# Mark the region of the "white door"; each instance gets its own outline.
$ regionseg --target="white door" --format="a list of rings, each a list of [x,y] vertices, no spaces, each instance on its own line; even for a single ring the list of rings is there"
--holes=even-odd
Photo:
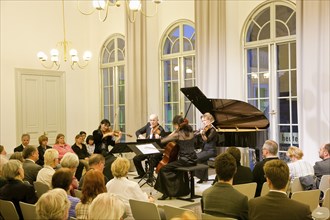
[[[59,133],[65,133],[66,128],[65,125],[66,118],[65,111],[65,83],[64,72],[44,70],[22,69],[16,69],[16,96],[17,104],[16,102],[17,110],[17,143],[20,144],[20,138],[23,133],[27,133],[31,135],[30,145],[39,146],[38,137],[43,134],[47,135],[49,139],[48,141],[49,145],[53,145],[55,143],[56,135]]]

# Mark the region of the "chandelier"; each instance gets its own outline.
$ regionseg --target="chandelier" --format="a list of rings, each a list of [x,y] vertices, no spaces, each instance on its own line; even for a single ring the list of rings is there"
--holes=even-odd
[[[62,0],[62,9],[63,31],[63,41],[58,42],[56,46],[58,48],[63,48],[63,58],[64,62],[67,62],[68,58],[68,50],[69,52],[71,67],[73,71],[76,66],[82,69],[86,67],[91,58],[92,55],[90,51],[85,51],[83,55],[83,63],[79,63],[78,51],[72,48],[70,49],[71,42],[67,40],[66,36],[65,19],[64,0]],[[58,49],[51,49],[50,54],[50,61],[47,61],[48,59],[47,55],[43,52],[42,51],[38,52],[37,56],[44,67],[48,69],[54,69],[52,68],[59,69],[60,67],[60,57],[59,53],[60,54]]]
[[[86,15],[90,15],[97,11],[99,15],[99,20],[103,22],[107,19],[109,11],[110,6],[120,7],[123,1],[126,6],[127,14],[128,18],[131,23],[135,22],[136,17],[136,13],[139,12],[146,17],[151,17],[157,14],[158,5],[163,1],[161,0],[152,0],[152,1],[155,5],[155,11],[154,13],[149,15],[145,13],[142,9],[142,7],[141,0],[92,0],[92,7],[89,11],[85,11],[81,9],[80,1],[78,0],[78,9],[82,14]],[[143,0],[146,1],[148,0]]]

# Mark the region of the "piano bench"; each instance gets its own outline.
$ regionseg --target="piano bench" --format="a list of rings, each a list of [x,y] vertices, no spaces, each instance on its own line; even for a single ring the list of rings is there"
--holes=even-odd
[[[194,166],[184,167],[180,167],[176,168],[177,171],[186,172],[190,173],[189,174],[190,182],[190,197],[188,198],[176,198],[178,199],[187,201],[194,202],[193,198],[194,199],[202,197],[198,195],[195,195],[195,190],[194,175],[194,171],[204,169],[208,169],[208,165],[202,164],[198,164]]]

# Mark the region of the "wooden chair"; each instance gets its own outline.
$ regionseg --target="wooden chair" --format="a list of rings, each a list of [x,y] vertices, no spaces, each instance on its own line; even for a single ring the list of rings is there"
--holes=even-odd
[[[79,198],[80,200],[82,196],[82,191],[77,189],[74,189],[75,197]]]
[[[319,186],[319,188],[323,193],[327,192],[325,191],[330,188],[330,175],[323,175],[321,178]]]
[[[202,220],[235,220],[237,219],[226,217],[220,217],[214,216],[207,214],[203,213],[201,214]]]
[[[50,189],[48,185],[44,183],[40,182],[35,182],[37,181],[33,182],[34,188],[36,192],[37,197],[40,198],[42,194],[43,194],[49,190]]]
[[[327,189],[324,195],[323,200],[322,207],[325,207],[329,209],[330,211],[330,189]]]
[[[269,187],[267,183],[268,182],[264,182],[262,188],[260,197],[261,196],[262,196],[266,195],[269,191]]]
[[[316,189],[318,190],[314,190],[302,191],[296,192],[292,194],[291,199],[302,203],[308,205],[309,205],[311,211],[312,211],[317,208],[319,204],[320,190]]]
[[[19,202],[19,203],[22,213],[24,220],[33,220],[37,219],[36,209],[36,205],[35,204],[31,204],[22,202]]]
[[[169,220],[175,217],[180,217],[182,214],[183,213],[187,211],[187,212],[191,212],[194,216],[195,215],[193,211],[188,209],[180,208],[172,206],[166,205],[165,204],[162,208],[164,209],[165,215],[167,220]]]
[[[0,210],[1,214],[5,220],[19,220],[19,216],[16,209],[14,205],[11,201],[1,200],[0,198],[0,205],[1,209]]]
[[[156,204],[149,202],[142,201],[130,199],[129,202],[131,208],[132,214],[135,220],[161,220],[160,214]]]
[[[247,196],[249,200],[253,198],[254,198],[256,190],[257,184],[256,182],[251,182],[253,183],[249,183],[243,184],[233,185],[233,188],[240,192],[241,193]]]
[[[304,189],[300,182],[299,177],[298,177],[294,178],[294,179],[291,185],[291,193],[302,191],[304,191]]]

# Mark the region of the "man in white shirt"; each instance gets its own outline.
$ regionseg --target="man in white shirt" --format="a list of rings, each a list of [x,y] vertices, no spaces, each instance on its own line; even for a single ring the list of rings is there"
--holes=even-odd
[[[45,151],[44,158],[44,162],[45,162],[44,166],[39,172],[36,180],[37,182],[41,182],[48,185],[51,188],[52,177],[55,172],[55,169],[59,163],[59,154],[57,150],[53,149],[48,149]]]

